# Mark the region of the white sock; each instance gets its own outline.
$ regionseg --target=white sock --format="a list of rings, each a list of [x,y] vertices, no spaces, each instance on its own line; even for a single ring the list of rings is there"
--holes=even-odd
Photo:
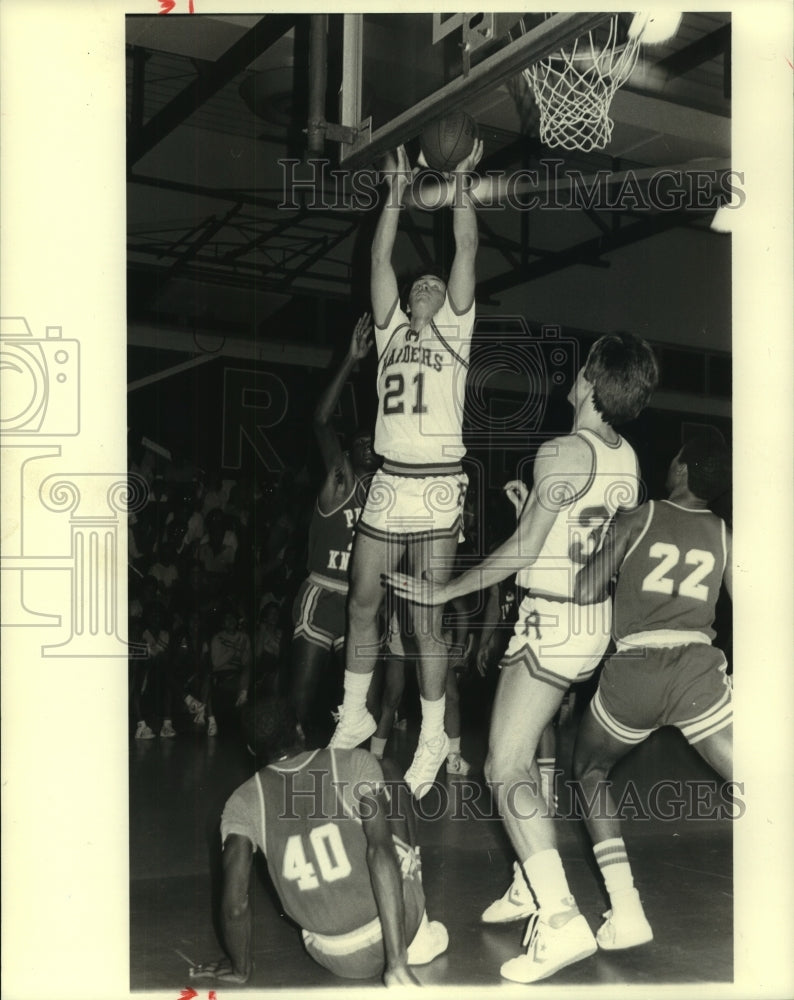
[[[454,737],[456,738],[449,737],[449,745],[448,754],[460,754],[460,737]]]
[[[350,712],[354,717],[366,711],[366,699],[372,677],[372,673],[360,674],[346,669],[344,676],[344,696],[343,705],[346,712]]]
[[[558,851],[552,848],[537,852],[523,862],[523,868],[538,903],[539,908],[549,914],[553,914],[569,908],[575,905],[567,880]]]
[[[387,740],[387,738],[380,738],[373,735],[370,740],[370,752],[380,759],[383,757]]]
[[[429,701],[420,696],[421,711],[422,719],[420,737],[427,742],[432,741],[443,734],[443,726],[445,707],[445,695],[434,701]]]

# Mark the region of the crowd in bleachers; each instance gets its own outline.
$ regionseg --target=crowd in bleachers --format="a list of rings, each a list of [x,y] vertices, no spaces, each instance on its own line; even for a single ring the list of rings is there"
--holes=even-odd
[[[293,598],[305,574],[305,544],[314,495],[305,475],[290,469],[256,482],[243,475],[234,480],[166,460],[145,447],[130,462],[129,472],[145,482],[149,500],[129,518],[129,637],[134,653],[130,658],[130,703],[137,739],[168,738],[187,727],[214,735],[257,690],[285,691]]]

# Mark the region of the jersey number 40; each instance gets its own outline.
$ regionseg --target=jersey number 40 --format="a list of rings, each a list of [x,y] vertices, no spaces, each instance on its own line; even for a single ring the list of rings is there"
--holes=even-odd
[[[332,823],[327,823],[311,830],[307,840],[315,862],[309,861],[302,836],[297,834],[290,836],[287,840],[283,857],[282,870],[282,877],[289,881],[295,881],[301,891],[319,888],[318,871],[324,882],[330,883],[346,877],[351,873],[352,868],[338,827]]]

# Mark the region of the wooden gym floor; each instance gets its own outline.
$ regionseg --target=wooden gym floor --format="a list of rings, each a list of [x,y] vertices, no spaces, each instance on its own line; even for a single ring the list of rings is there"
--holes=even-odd
[[[233,730],[212,739],[191,731],[186,719],[176,739],[130,742],[130,989],[165,990],[174,994],[189,986],[188,965],[221,955],[214,929],[220,854],[218,822],[226,797],[251,774],[251,761]],[[719,781],[673,730],[662,730],[622,762],[613,777],[619,787],[636,789],[642,807],[655,783],[666,780],[682,784],[663,786],[659,801],[673,814],[675,797],[685,798],[698,818],[629,820],[623,826],[636,883],[655,934],[652,943],[620,953],[601,952],[556,974],[550,984],[687,984],[729,983],[733,977],[732,821],[713,815],[725,802],[710,790]],[[423,984],[478,987],[506,985],[499,975],[500,963],[519,952],[523,923],[486,927],[478,916],[509,885],[513,857],[499,820],[490,816],[490,797],[482,791],[476,801],[481,817],[463,806],[461,779],[440,772],[437,789],[425,798],[418,829],[429,917],[445,922],[450,938],[449,952],[415,972]],[[281,916],[263,864],[257,866],[253,895],[255,968],[248,989],[358,988],[376,985],[371,981],[352,983],[334,978],[305,955],[297,928]],[[560,852],[577,902],[594,930],[608,906],[583,823],[574,819],[556,819]],[[463,753],[473,764],[472,780],[481,786],[485,745],[485,720],[463,735]],[[405,768],[416,743],[416,719],[412,719],[407,732],[395,732],[388,752]],[[559,733],[558,763],[567,780],[578,713]],[[477,718],[477,708],[463,701],[464,718]],[[202,993],[218,984],[205,980],[191,984]],[[566,811],[569,793],[563,784],[560,797],[561,811]]]

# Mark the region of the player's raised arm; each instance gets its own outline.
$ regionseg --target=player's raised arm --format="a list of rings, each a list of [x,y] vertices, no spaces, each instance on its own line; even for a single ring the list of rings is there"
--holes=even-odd
[[[362,826],[367,842],[367,863],[381,923],[386,963],[384,978],[385,985],[419,985],[407,962],[407,943],[405,939],[405,920],[402,882],[395,848],[387,819],[388,803],[383,785],[378,785],[360,793],[363,806],[361,812]]]
[[[366,313],[356,322],[348,350],[342,363],[317,403],[314,414],[313,426],[327,474],[319,498],[321,509],[329,509],[333,504],[334,496],[337,491],[349,492],[352,487],[353,473],[350,462],[343,450],[338,437],[332,425],[332,417],[347,379],[357,363],[365,358],[372,345],[372,328],[371,315]]]
[[[398,287],[392,261],[392,255],[405,191],[413,176],[408,157],[403,146],[399,146],[395,154],[388,153],[383,171],[388,189],[373,240],[371,252],[371,294],[374,322],[380,329],[387,325],[398,302]]]
[[[448,284],[448,292],[454,311],[459,314],[467,312],[473,304],[476,280],[475,271],[475,262],[478,246],[478,231],[476,213],[474,203],[467,189],[467,183],[471,180],[470,176],[482,156],[483,148],[482,140],[476,140],[471,152],[454,170],[452,176],[457,186],[455,199],[452,204],[455,251]]]

